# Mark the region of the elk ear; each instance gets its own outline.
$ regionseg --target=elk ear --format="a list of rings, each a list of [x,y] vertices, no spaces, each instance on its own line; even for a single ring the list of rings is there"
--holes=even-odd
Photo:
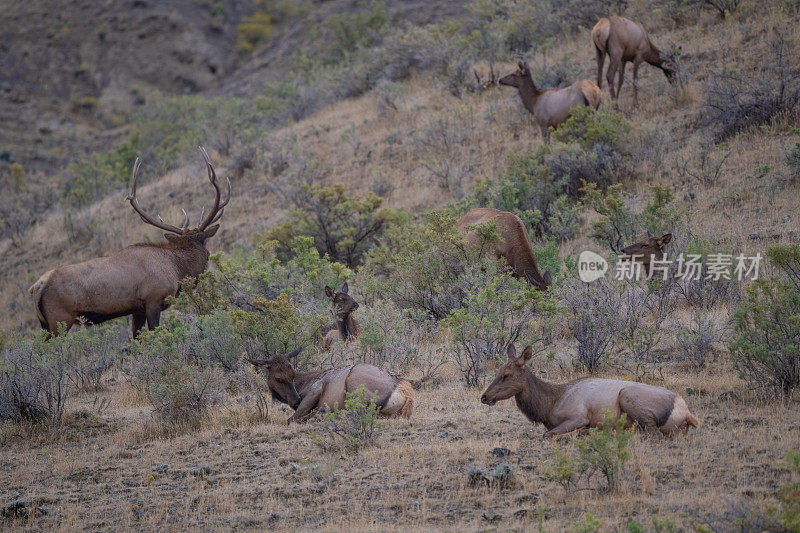
[[[334,290],[330,287],[326,285],[324,289],[327,297],[333,299],[335,295],[335,294]]]
[[[168,242],[172,243],[176,243],[180,242],[181,235],[178,235],[170,233],[165,233],[164,236]]]
[[[518,64],[519,69],[524,71],[525,69],[525,64],[521,61],[519,61]]]
[[[530,68],[527,62],[523,62],[522,65],[523,70],[526,74],[529,73],[530,73]]]
[[[214,224],[216,225],[211,226],[203,231],[202,233],[204,240],[208,238],[213,237],[217,232],[220,226],[219,224]]]
[[[263,360],[255,360],[248,357],[247,359],[253,366],[260,367],[264,367],[269,368],[270,363],[269,359]]]
[[[661,239],[660,240],[662,246],[667,244],[671,241],[672,237],[672,234],[670,233],[663,235]]]
[[[533,356],[533,352],[532,345],[528,345],[523,351],[520,358],[516,360],[516,364],[520,367],[524,366]]]
[[[516,349],[514,345],[510,343],[507,349],[507,358],[508,362],[510,362],[516,360]]]
[[[342,286],[339,292],[346,294],[350,291],[349,290],[348,284],[346,281]]]
[[[301,352],[302,348],[303,347],[299,347],[296,349],[287,355],[286,353],[286,357],[289,359],[291,359],[295,357]]]
[[[548,271],[544,274],[543,279],[545,283],[545,286],[550,286],[552,283],[552,279],[550,271]]]

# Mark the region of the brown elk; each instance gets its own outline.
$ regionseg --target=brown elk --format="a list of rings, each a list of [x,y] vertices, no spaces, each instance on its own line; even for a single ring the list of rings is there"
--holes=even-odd
[[[136,197],[136,187],[141,161],[137,158],[133,168],[130,194],[126,198],[144,222],[166,231],[165,242],[133,244],[111,255],[53,269],[45,273],[30,289],[41,326],[55,335],[58,331],[58,324],[63,322],[68,330],[82,318],[89,323],[96,324],[122,316],[132,315],[133,336],[146,324],[151,330],[158,326],[161,311],[167,308],[166,297],[178,295],[181,279],[195,277],[205,270],[209,255],[205,240],[215,235],[219,228],[218,221],[230,199],[231,187],[227,179],[227,194],[223,200],[214,168],[206,151],[201,147],[209,179],[215,190],[215,198],[212,210],[204,217],[202,212],[200,224],[196,228],[188,229],[189,219],[184,210],[184,222],[181,228],[166,223],[159,217],[157,221],[141,208]]]
[[[292,368],[291,359],[300,353],[300,348],[290,353],[273,355],[264,360],[248,359],[250,363],[260,369],[266,374],[268,387],[274,399],[295,409],[295,413],[288,419],[287,423],[304,421],[312,417],[320,409],[330,409],[343,408],[347,393],[357,391],[363,386],[368,397],[373,398],[380,410],[380,415],[389,418],[411,418],[414,401],[414,391],[411,383],[387,371],[368,364],[358,364],[344,367],[297,372]]]
[[[340,339],[346,342],[357,338],[360,333],[360,326],[352,316],[353,311],[357,310],[359,305],[349,294],[349,288],[346,281],[338,292],[334,291],[331,287],[325,285],[325,294],[331,301],[334,307],[336,319],[336,328],[331,330],[326,333],[323,339],[323,351],[328,351],[336,340]]]
[[[473,208],[460,219],[457,225],[458,231],[465,235],[470,245],[474,246],[479,243],[480,236],[475,227],[496,220],[499,229],[501,240],[492,245],[492,251],[497,258],[504,258],[515,277],[524,278],[539,290],[546,290],[551,283],[551,276],[549,271],[542,276],[539,272],[531,243],[526,227],[520,218],[512,213],[491,208]]]
[[[596,109],[600,106],[601,90],[590,80],[581,80],[576,82],[568,87],[543,91],[538,89],[533,80],[528,63],[519,62],[517,71],[507,75],[499,80],[500,84],[517,88],[524,106],[533,116],[546,143],[549,139],[549,127],[555,128],[570,117],[570,109],[574,106],[589,105]]]
[[[649,237],[645,240],[623,248],[622,251],[630,260],[638,261],[643,265],[646,275],[650,275],[652,259],[659,260],[663,259],[666,245],[672,240],[672,233],[668,233],[660,237]]]
[[[592,38],[596,50],[598,71],[597,76],[597,85],[602,89],[602,71],[607,54],[609,58],[609,65],[606,76],[612,99],[618,99],[624,76],[626,62],[633,62],[633,100],[634,106],[638,105],[638,69],[642,62],[646,62],[661,69],[664,73],[669,83],[673,84],[677,80],[678,68],[675,55],[662,52],[653,45],[641,24],[622,17],[613,16],[608,18],[601,18],[592,30]],[[614,88],[614,76],[619,70],[619,77],[616,92]]]
[[[514,396],[518,408],[532,423],[542,423],[547,430],[544,436],[549,437],[585,428],[598,427],[602,422],[607,411],[617,417],[625,413],[628,422],[648,430],[658,430],[667,435],[679,430],[686,430],[690,427],[698,427],[699,422],[689,411],[685,402],[681,396],[664,388],[637,382],[596,378],[582,378],[562,384],[549,383],[536,377],[525,365],[533,355],[532,346],[527,346],[518,359],[514,345],[509,345],[507,352],[507,362],[499,368],[493,381],[481,397],[481,402],[490,406]]]

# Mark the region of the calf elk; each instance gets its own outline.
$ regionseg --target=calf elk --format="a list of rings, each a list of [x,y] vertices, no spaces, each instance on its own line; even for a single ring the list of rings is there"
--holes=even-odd
[[[678,66],[674,54],[666,54],[654,46],[641,24],[622,17],[613,16],[608,18],[601,18],[592,30],[592,38],[596,50],[598,71],[597,76],[597,86],[602,87],[602,71],[606,55],[609,55],[609,66],[607,72],[607,79],[612,99],[618,99],[624,77],[625,64],[633,61],[633,100],[634,106],[638,105],[638,70],[641,63],[646,62],[661,69],[664,73],[669,83],[673,84],[677,78]],[[614,75],[619,69],[619,77],[616,92],[614,88]]]
[[[548,383],[538,378],[524,366],[533,356],[532,346],[526,347],[518,359],[513,345],[509,345],[507,352],[507,362],[499,368],[493,381],[481,397],[481,402],[490,405],[513,396],[519,409],[531,422],[543,424],[547,430],[544,436],[549,437],[585,428],[596,427],[602,422],[607,410],[618,417],[625,413],[629,424],[637,424],[641,429],[658,430],[667,435],[699,425],[698,421],[689,411],[685,402],[681,396],[661,387],[629,381],[594,378],[582,378],[563,384]]]
[[[672,234],[668,233],[659,238],[657,237],[649,237],[645,240],[635,244],[623,248],[622,251],[630,260],[639,261],[644,266],[645,274],[649,277],[653,259],[658,260],[662,260],[664,256],[664,252],[666,245],[672,240]]]
[[[353,311],[359,308],[359,304],[348,294],[349,290],[348,284],[344,283],[339,292],[335,292],[331,287],[325,285],[325,294],[331,301],[333,305],[336,318],[336,328],[331,330],[326,333],[323,339],[323,351],[328,351],[336,340],[340,339],[346,342],[357,338],[360,333],[360,326],[352,316]]]
[[[381,416],[393,418],[401,417],[410,418],[412,414],[414,401],[414,391],[411,383],[387,371],[368,364],[359,364],[336,368],[311,370],[306,372],[296,372],[293,368],[290,360],[300,353],[300,348],[290,353],[274,355],[264,360],[248,359],[251,364],[265,371],[269,389],[274,399],[295,409],[295,413],[288,419],[287,423],[303,421],[313,416],[318,409],[325,408],[330,409],[343,408],[347,393],[356,391],[363,385],[368,397],[374,398]]]
[[[533,248],[525,226],[521,219],[512,213],[491,208],[473,208],[460,219],[457,225],[458,231],[465,235],[470,245],[475,246],[479,241],[480,235],[473,227],[496,220],[502,241],[492,244],[492,251],[497,258],[504,258],[515,277],[520,277],[525,279],[539,290],[545,290],[551,285],[551,276],[549,271],[542,276],[539,272],[533,252]]]
[[[568,87],[542,91],[537,88],[533,80],[528,63],[519,62],[517,71],[507,75],[499,80],[500,84],[517,88],[524,106],[533,116],[546,143],[549,139],[549,127],[555,128],[570,117],[570,109],[574,106],[589,105],[597,110],[601,99],[601,90],[590,80],[584,80],[578,81]]]
[[[136,187],[141,161],[137,158],[133,169],[130,195],[126,198],[144,222],[166,231],[166,242],[142,243],[131,245],[109,256],[96,258],[80,263],[58,267],[45,273],[29,288],[41,326],[56,335],[58,331],[58,324],[63,322],[68,330],[82,318],[93,324],[128,315],[133,315],[132,328],[134,337],[146,322],[150,330],[158,326],[161,311],[167,308],[166,297],[178,295],[181,279],[195,277],[205,270],[209,255],[205,241],[216,234],[220,225],[210,225],[219,220],[230,198],[231,186],[227,179],[227,194],[224,200],[210,159],[206,151],[201,147],[209,179],[215,191],[215,200],[212,208],[195,229],[188,229],[189,219],[184,210],[184,223],[180,228],[155,219],[142,210],[136,198]]]

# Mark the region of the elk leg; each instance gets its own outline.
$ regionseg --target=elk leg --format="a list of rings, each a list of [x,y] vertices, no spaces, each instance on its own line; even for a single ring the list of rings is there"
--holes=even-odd
[[[615,92],[615,84],[614,79],[617,69],[619,65],[619,62],[610,57],[609,67],[607,73],[606,77],[611,95],[612,99],[616,99],[618,95]]]
[[[320,388],[314,388],[302,399],[295,412],[288,420],[287,423],[296,422],[300,422],[310,414],[317,406],[320,397],[324,389]]]
[[[132,316],[132,336],[135,338],[140,330],[145,326],[146,320],[146,314],[140,314],[134,313]]]
[[[598,68],[597,77],[597,82],[598,88],[602,89],[602,72],[605,61],[605,57],[606,53],[596,46],[595,45],[596,50],[597,60],[597,70]]]
[[[634,61],[633,68],[633,104],[635,108],[638,104],[638,71],[640,63]]]
[[[146,310],[146,319],[147,325],[149,330],[153,330],[159,326],[161,308],[159,307],[150,308]]]
[[[624,74],[626,63],[622,62],[620,66],[619,74],[618,85],[616,93],[618,98],[621,92],[621,88],[623,83],[624,78]]]
[[[580,418],[576,419],[571,419],[563,422],[554,428],[548,431],[544,434],[544,438],[547,438],[566,433],[588,426],[589,422],[587,418]]]

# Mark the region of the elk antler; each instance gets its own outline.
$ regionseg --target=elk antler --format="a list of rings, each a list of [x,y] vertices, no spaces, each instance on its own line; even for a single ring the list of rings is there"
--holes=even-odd
[[[169,232],[174,233],[179,235],[183,234],[188,226],[188,217],[184,211],[185,218],[183,227],[179,228],[164,222],[159,215],[157,221],[148,215],[140,206],[136,198],[136,187],[139,170],[141,165],[141,161],[137,156],[133,169],[132,175],[131,190],[126,198],[130,203],[133,208],[140,216],[144,222]]]
[[[216,174],[207,151],[203,147],[199,147],[207,168],[208,176],[209,180],[215,189],[215,199],[214,206],[205,218],[203,218],[197,230],[203,231],[211,224],[219,220],[223,213],[225,207],[230,200],[231,190],[230,178],[226,178],[227,184],[227,194],[225,199],[221,202],[221,191],[216,179]]]

